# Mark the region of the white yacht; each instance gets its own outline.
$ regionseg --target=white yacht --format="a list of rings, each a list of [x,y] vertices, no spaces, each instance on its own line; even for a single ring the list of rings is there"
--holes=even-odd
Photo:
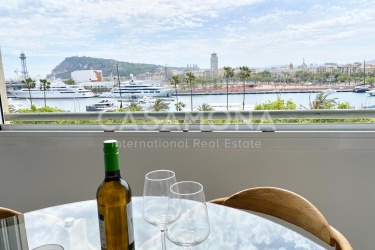
[[[46,99],[74,98],[86,98],[95,97],[95,94],[81,86],[77,85],[68,85],[61,81],[61,79],[57,79],[52,81],[49,89],[45,91]],[[23,88],[19,90],[9,90],[10,94],[17,98],[30,98],[29,91],[27,88]],[[34,99],[44,99],[44,92],[39,86],[41,85],[36,84],[36,87],[30,90],[31,98]]]
[[[116,110],[117,110],[117,108],[113,100],[112,100],[105,99],[101,101],[92,105],[86,106],[86,111],[101,111],[112,112]]]
[[[173,93],[173,89],[165,88],[161,87],[159,83],[148,82],[142,81],[137,81],[133,78],[129,83],[120,85],[120,88],[114,87],[111,92],[102,93],[99,97],[104,98],[130,98],[128,99],[135,98],[141,98],[145,96],[158,97],[170,97]]]

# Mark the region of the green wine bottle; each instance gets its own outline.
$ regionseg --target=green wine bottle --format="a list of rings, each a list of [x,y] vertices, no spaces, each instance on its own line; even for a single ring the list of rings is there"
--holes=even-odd
[[[100,237],[102,250],[131,250],[135,249],[131,196],[131,189],[127,182],[121,178],[120,174],[118,154],[118,144],[116,140],[106,140],[104,143],[104,153],[105,179],[98,188],[97,193],[97,199],[99,222]]]

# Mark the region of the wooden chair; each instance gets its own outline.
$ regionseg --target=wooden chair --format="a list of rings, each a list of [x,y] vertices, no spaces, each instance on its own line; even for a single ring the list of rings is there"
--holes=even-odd
[[[310,202],[301,196],[287,190],[271,187],[258,187],[244,190],[232,195],[233,196],[216,199],[209,202],[227,206],[235,208],[258,212],[276,217],[300,227],[314,235],[330,245],[336,247],[336,250],[352,250],[352,247],[348,241],[340,232],[330,225],[320,211]]]
[[[10,217],[17,215],[20,215],[21,213],[14,210],[2,207],[0,207],[0,219],[2,219]]]

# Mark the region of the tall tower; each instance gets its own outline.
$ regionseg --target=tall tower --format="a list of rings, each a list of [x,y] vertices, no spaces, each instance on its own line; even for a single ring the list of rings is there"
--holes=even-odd
[[[22,76],[23,80],[24,79],[28,78],[28,73],[26,63],[26,57],[24,52],[22,51],[20,55],[21,62],[22,72],[21,70]]]
[[[216,53],[212,53],[211,56],[211,67],[212,77],[217,77],[218,75],[218,58]]]

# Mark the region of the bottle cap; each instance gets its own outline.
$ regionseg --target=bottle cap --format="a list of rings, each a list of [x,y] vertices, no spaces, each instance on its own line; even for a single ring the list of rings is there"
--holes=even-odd
[[[104,140],[104,145],[103,150],[105,154],[117,154],[118,152],[118,144],[117,140],[106,140],[105,142]]]

